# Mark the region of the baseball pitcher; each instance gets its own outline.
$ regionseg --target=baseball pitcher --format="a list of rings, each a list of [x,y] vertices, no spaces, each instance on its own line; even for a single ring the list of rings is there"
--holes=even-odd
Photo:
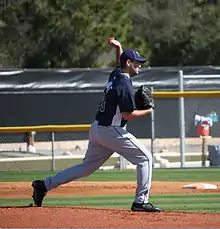
[[[158,212],[163,211],[149,202],[149,195],[151,186],[152,174],[152,155],[138,139],[126,130],[126,125],[128,121],[150,114],[154,108],[149,95],[143,87],[135,93],[131,80],[133,76],[137,75],[141,68],[141,64],[145,63],[146,59],[140,56],[138,52],[130,49],[123,51],[119,42],[114,39],[110,39],[108,43],[114,47],[117,42],[117,53],[121,54],[119,59],[116,58],[116,64],[120,64],[120,68],[113,69],[105,88],[96,114],[89,133],[89,142],[85,157],[82,163],[59,172],[55,175],[41,180],[36,180],[32,182],[34,203],[40,207],[47,192],[61,185],[89,175],[96,171],[115,151],[136,166],[137,174],[137,186],[134,200],[131,207],[131,211],[144,212]]]

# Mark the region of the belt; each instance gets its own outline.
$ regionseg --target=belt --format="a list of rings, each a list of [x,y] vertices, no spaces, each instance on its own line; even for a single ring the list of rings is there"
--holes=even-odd
[[[97,121],[97,125],[101,126],[110,127],[124,127],[122,126],[115,126],[107,125],[101,122],[96,120]]]
[[[107,125],[103,123],[102,123],[99,121],[97,121],[97,125],[101,126],[105,126],[106,127],[111,125]]]

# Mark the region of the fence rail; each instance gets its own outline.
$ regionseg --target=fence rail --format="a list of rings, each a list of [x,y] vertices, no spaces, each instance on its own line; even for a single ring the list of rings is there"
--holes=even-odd
[[[181,97],[186,98],[190,98],[207,97],[220,97],[220,91],[186,91],[168,92],[164,92],[160,91],[162,92],[154,92],[153,95],[154,98],[179,98]],[[220,79],[220,76],[219,77]]]
[[[51,132],[55,131],[56,132],[73,131],[88,131],[91,125],[89,124],[85,124],[81,125],[50,125],[34,126],[30,126],[12,127],[0,127],[0,133],[15,133],[30,132],[34,131],[39,132]]]

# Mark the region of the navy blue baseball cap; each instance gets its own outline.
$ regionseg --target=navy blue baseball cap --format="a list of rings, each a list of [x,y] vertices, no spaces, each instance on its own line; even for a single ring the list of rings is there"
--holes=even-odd
[[[136,51],[131,49],[127,49],[129,50],[125,50],[121,55],[120,58],[120,62],[123,63],[128,60],[135,61],[137,61],[141,63],[144,63],[148,60],[145,58],[141,57],[139,53]]]

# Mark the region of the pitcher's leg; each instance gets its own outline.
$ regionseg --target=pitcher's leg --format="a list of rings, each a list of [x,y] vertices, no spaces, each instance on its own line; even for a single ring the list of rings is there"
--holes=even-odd
[[[137,186],[135,199],[134,201],[138,203],[145,203],[148,201],[149,195],[149,191],[151,186],[152,172],[152,156],[150,152],[146,149],[146,147],[131,134],[126,130],[122,128],[118,127],[116,127],[111,129],[111,133],[112,139],[106,138],[105,140],[104,135],[102,141],[105,146],[110,148],[125,158],[130,162],[135,165],[137,165]]]
[[[137,212],[160,212],[163,210],[148,202],[149,194],[151,185],[152,173],[152,155],[133,135],[129,133],[125,130],[120,128],[115,128],[114,131],[118,133],[118,137],[112,141],[109,139],[102,139],[106,147],[111,147],[112,150],[117,152],[124,157],[129,161],[135,165],[137,165],[137,186],[135,198],[133,204],[132,202],[131,210]],[[113,132],[111,136],[115,136]]]
[[[125,141],[125,145],[126,144],[128,148],[127,152],[125,152],[119,153],[124,157],[130,162],[135,165],[137,165],[136,169],[137,177],[137,186],[136,191],[135,198],[134,202],[141,203],[147,203],[149,198],[149,194],[151,186],[152,180],[152,156],[150,152],[145,148],[143,144],[139,142],[136,138],[132,137]]]
[[[95,171],[111,156],[112,152],[108,149],[98,144],[90,142],[84,159],[82,164],[77,165],[66,169],[56,174],[55,176],[47,177],[44,181],[47,191],[57,187],[58,186],[69,182],[89,175]]]
[[[135,198],[134,202],[141,203],[148,203],[150,190],[152,181],[152,156],[150,155],[147,160],[142,160],[144,161],[140,164],[137,164],[137,169],[136,167],[137,175],[137,186]]]

